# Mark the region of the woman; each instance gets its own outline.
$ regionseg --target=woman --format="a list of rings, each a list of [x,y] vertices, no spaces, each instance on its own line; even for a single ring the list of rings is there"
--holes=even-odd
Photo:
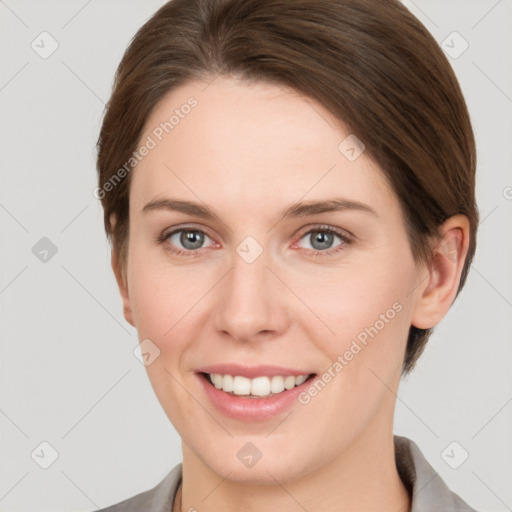
[[[431,34],[396,0],[173,0],[161,8],[138,32],[121,61],[98,143],[99,196],[103,203],[106,233],[112,240],[112,264],[122,298],[125,319],[137,329],[151,385],[182,440],[183,460],[154,488],[105,510],[202,511],[323,510],[391,511],[473,510],[446,486],[411,440],[393,435],[393,414],[400,377],[413,369],[434,326],[443,319],[464,283],[475,251],[478,212],[475,202],[475,143],[466,105],[453,71]]]

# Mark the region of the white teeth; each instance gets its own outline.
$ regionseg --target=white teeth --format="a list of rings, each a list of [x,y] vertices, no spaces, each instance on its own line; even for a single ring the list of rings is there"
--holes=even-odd
[[[270,394],[270,382],[269,378],[265,377],[259,377],[251,380],[251,394],[258,396],[266,396]]]
[[[271,392],[274,393],[279,393],[285,390],[284,382],[284,378],[281,376],[273,376],[271,382]]]
[[[241,376],[235,376],[233,379],[233,393],[236,395],[247,395],[251,393],[251,380],[245,377]]]
[[[222,387],[222,383],[223,379],[222,380],[222,375],[218,374],[212,374],[211,377],[212,382],[217,389],[219,389]]]
[[[269,377],[263,376],[252,379],[242,376],[238,376],[215,374],[208,374],[212,383],[217,389],[221,389],[226,392],[231,392],[235,395],[248,395],[260,397],[265,397],[271,394],[276,394],[292,388],[301,384],[307,380],[308,375],[292,376],[277,376]]]
[[[301,384],[307,380],[307,375],[302,375],[298,377],[296,377],[296,385],[300,385]]]
[[[234,378],[230,375],[226,375],[224,376],[220,375],[221,386],[220,386],[224,391],[228,392],[232,392],[234,388],[233,385]]]
[[[284,380],[284,385],[287,390],[291,389],[291,388],[295,387],[295,377],[293,376],[287,376]]]

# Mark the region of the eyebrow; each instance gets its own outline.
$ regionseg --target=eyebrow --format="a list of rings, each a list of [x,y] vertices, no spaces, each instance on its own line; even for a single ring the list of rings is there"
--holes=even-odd
[[[367,204],[357,201],[350,200],[342,198],[333,198],[328,200],[300,202],[292,205],[284,209],[279,216],[279,221],[290,218],[296,218],[310,216],[322,213],[341,211],[349,211],[353,210],[371,214],[378,217],[377,212]],[[175,211],[210,220],[220,220],[219,216],[208,206],[189,201],[169,198],[155,200],[148,203],[143,207],[142,212],[146,212],[158,210]]]

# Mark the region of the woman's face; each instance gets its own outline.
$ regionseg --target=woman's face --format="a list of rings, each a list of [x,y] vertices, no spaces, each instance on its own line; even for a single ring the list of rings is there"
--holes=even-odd
[[[219,77],[210,84],[194,82],[170,92],[151,114],[141,140],[143,158],[133,172],[130,194],[130,220],[125,315],[135,325],[148,358],[147,372],[160,403],[183,440],[184,455],[217,473],[241,481],[264,482],[285,481],[307,473],[390,437],[395,399],[408,333],[426,272],[414,264],[399,203],[381,173],[351,135],[339,127],[323,107],[293,91],[270,84],[249,84]],[[218,389],[204,377],[208,372],[234,376],[235,393]],[[291,377],[314,374],[312,378],[284,392],[278,390],[298,383]],[[276,391],[271,397],[258,398],[237,394],[249,391],[267,395],[270,387]],[[228,391],[231,377],[215,377]]]

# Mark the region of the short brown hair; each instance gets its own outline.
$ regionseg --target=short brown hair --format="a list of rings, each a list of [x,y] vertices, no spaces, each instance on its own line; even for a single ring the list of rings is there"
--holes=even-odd
[[[432,237],[438,236],[437,228],[449,217],[459,213],[467,216],[470,223],[470,242],[457,293],[462,289],[475,252],[478,212],[475,200],[476,147],[468,110],[456,77],[446,57],[427,29],[397,0],[172,0],[159,9],[139,30],[127,49],[117,70],[112,95],[107,106],[98,142],[97,165],[106,232],[119,256],[119,266],[125,267],[128,242],[130,173],[123,173],[123,179],[106,194],[104,187],[130,158],[138,146],[146,120],[159,101],[171,90],[190,81],[210,79],[219,75],[254,81],[260,80],[290,87],[321,104],[364,142],[368,156],[378,164],[398,197],[406,222],[412,253],[417,261],[430,262]],[[405,374],[412,369],[432,331],[411,326],[403,369]]]

